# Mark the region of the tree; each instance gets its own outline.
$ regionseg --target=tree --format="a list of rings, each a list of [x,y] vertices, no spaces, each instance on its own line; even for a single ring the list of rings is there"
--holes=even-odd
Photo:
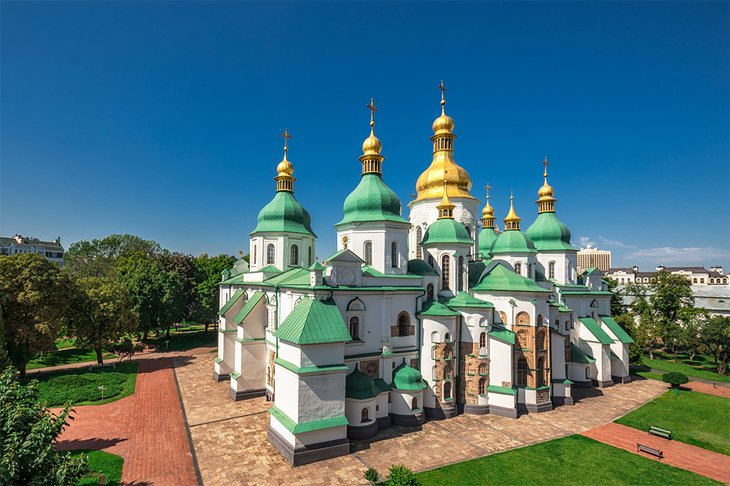
[[[689,354],[690,361],[694,361],[694,357],[701,349],[703,345],[701,335],[701,331],[709,316],[706,310],[701,308],[686,308],[681,310],[679,317],[681,322],[682,332],[681,341],[683,346]]]
[[[69,300],[73,293],[73,283],[67,275],[61,272],[57,265],[34,253],[26,253],[10,256],[0,256],[0,310],[3,334],[4,352],[12,365],[14,365],[24,377],[27,363],[35,353],[52,349],[63,319],[67,313]]]
[[[116,281],[103,277],[86,277],[79,280],[74,297],[71,300],[70,307],[69,326],[77,340],[78,344],[91,347],[95,351],[98,365],[103,365],[103,348],[107,347],[128,333],[137,329],[139,319],[133,309],[133,303],[125,287]]]
[[[37,382],[33,381],[26,386],[20,384],[16,378],[15,369],[8,367],[0,376],[0,485],[44,485],[75,486],[88,469],[85,456],[77,457],[56,450],[55,443],[70,418],[70,410],[68,406],[57,415],[53,414],[40,403]]]
[[[194,314],[194,319],[205,324],[205,331],[207,332],[209,324],[215,321],[219,307],[219,284],[222,272],[231,268],[235,262],[235,258],[228,255],[220,255],[213,257],[204,254],[196,257],[195,262],[198,273],[196,292],[196,308]]]
[[[412,471],[403,465],[392,465],[389,470],[389,474],[388,485],[393,486],[420,486],[421,484]]]
[[[653,358],[653,351],[658,339],[658,334],[651,307],[647,299],[646,287],[635,284],[629,284],[624,290],[624,294],[634,297],[629,309],[629,314],[632,325],[630,334],[635,342],[630,345],[629,349],[630,359],[633,364],[641,364],[641,355],[648,354],[651,360]]]
[[[660,335],[665,345],[669,347],[676,362],[678,351],[682,344],[683,331],[680,322],[680,316],[689,309],[694,308],[694,298],[690,283],[685,277],[668,273],[664,271],[660,271],[655,274],[655,281],[651,285],[651,295],[649,301],[652,308],[652,313]]]
[[[728,362],[730,359],[730,317],[722,316],[712,316],[703,325],[700,332],[700,338],[703,344],[714,356],[718,374],[726,374]]]
[[[678,372],[670,372],[662,375],[662,379],[665,383],[669,383],[675,390],[675,394],[678,394],[680,385],[687,383],[689,380],[687,376],[682,373]]]
[[[73,243],[64,254],[64,269],[77,276],[110,277],[114,276],[116,260],[125,255],[138,252],[148,255],[156,255],[162,251],[159,244],[150,240],[145,240],[135,235],[123,234],[113,234],[101,239],[95,239],[90,241],[84,240]]]
[[[197,300],[198,270],[196,263],[196,258],[190,255],[164,250],[159,256],[159,260],[162,267],[166,272],[173,272],[178,275],[181,286],[180,292],[181,294],[178,298],[182,300],[182,315],[181,320],[190,320],[194,318]]]
[[[612,292],[610,304],[610,314],[615,317],[624,314],[625,310],[622,297],[622,293],[620,289],[618,289],[618,283],[616,280],[609,278],[604,279],[608,285],[608,290]]]

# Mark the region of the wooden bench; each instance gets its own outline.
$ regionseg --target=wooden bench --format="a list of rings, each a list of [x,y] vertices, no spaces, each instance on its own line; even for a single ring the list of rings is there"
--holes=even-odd
[[[644,452],[654,456],[660,458],[660,459],[664,457],[663,452],[662,450],[656,449],[649,446],[637,443],[637,452]]]
[[[650,426],[648,433],[652,435],[661,437],[670,440],[672,439],[672,432],[668,430],[659,428],[654,426]]]

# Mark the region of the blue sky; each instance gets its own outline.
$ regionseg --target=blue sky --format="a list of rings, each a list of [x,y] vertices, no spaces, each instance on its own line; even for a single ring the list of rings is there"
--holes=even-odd
[[[358,182],[360,145],[368,133],[368,100],[375,96],[378,107],[376,132],[383,143],[385,181],[399,194],[405,208],[418,176],[431,161],[431,123],[439,113],[439,79],[447,82],[448,113],[456,120],[456,161],[469,171],[474,182],[473,194],[483,200],[483,185],[492,184],[492,202],[500,219],[507,213],[510,188],[515,190],[516,208],[526,228],[534,218],[544,155],[551,157],[550,182],[556,189],[558,216],[571,228],[574,242],[591,242],[614,251],[614,265],[722,264],[730,271],[729,67],[728,2],[466,3],[2,2],[0,233],[62,238],[64,243],[128,231],[159,242],[169,248],[194,254],[245,251],[259,209],[274,196],[274,169],[281,157],[281,133],[286,126],[294,136],[289,148],[297,179],[296,196],[312,214],[320,258],[335,250],[334,225],[341,217],[343,200]]]

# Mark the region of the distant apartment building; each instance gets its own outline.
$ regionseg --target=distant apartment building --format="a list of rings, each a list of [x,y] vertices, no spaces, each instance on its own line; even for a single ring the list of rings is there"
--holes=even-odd
[[[581,248],[577,254],[577,264],[579,271],[591,268],[597,268],[605,273],[607,271],[611,268],[611,250],[600,250],[589,245],[585,248]]]
[[[0,237],[0,255],[13,255],[25,253],[37,253],[42,255],[50,261],[63,265],[64,248],[63,248],[59,237],[51,241],[43,241],[34,237],[27,237],[17,234],[12,237]]]
[[[605,272],[605,276],[611,278],[620,285],[624,285],[633,283],[642,284],[649,284],[653,282],[656,272],[663,271],[673,274],[683,276],[688,279],[693,286],[719,285],[728,285],[730,282],[730,278],[724,274],[722,266],[712,266],[709,271],[703,267],[666,267],[660,264],[655,271],[641,272],[637,266],[630,268],[612,268]]]

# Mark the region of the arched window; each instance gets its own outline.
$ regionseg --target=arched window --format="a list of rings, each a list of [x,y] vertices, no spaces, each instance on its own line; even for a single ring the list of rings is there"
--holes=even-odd
[[[431,342],[434,343],[438,343],[439,335],[437,331],[433,331],[431,334]]]
[[[705,283],[705,279],[703,278],[701,278],[700,281],[700,283]]]
[[[546,334],[544,330],[540,330],[537,334],[537,349],[539,350],[543,350],[547,348],[546,338]]]
[[[364,244],[364,251],[365,263],[368,265],[372,265],[373,258],[372,257],[372,242],[367,240]]]
[[[429,265],[433,268],[435,266],[435,262],[433,256],[429,255],[428,257],[428,261]]]
[[[485,394],[485,390],[486,380],[483,378],[481,378],[478,383],[478,393],[479,395],[483,395]]]
[[[451,367],[447,365],[447,366],[444,367],[443,372],[443,379],[446,380],[451,378],[452,371]]]
[[[450,400],[451,398],[451,383],[451,381],[444,382],[444,388],[443,386],[444,392],[444,399],[446,400]]]
[[[369,421],[369,409],[366,407],[362,409],[361,414],[361,423],[364,423]]]
[[[537,362],[537,387],[541,387],[545,385],[544,368],[544,360],[541,356]]]
[[[441,267],[442,265],[442,289],[447,290],[451,287],[449,286],[450,262],[450,256],[446,254],[442,256]]]
[[[450,333],[446,332],[444,336],[444,342],[448,343],[451,342],[451,338]]]
[[[516,315],[516,324],[521,325],[529,325],[530,321],[529,313],[522,311]]]
[[[407,312],[401,312],[398,317],[398,332],[399,336],[406,336],[410,335],[410,320],[409,316]]]
[[[422,249],[421,245],[422,235],[422,229],[419,225],[416,230],[416,258],[421,260],[422,256]]]
[[[252,260],[253,265],[256,265],[257,259],[257,254],[256,249],[257,251],[257,246],[255,245],[253,245],[252,258],[253,262]]]
[[[484,332],[483,331],[480,335],[479,340],[479,344],[480,348],[486,347],[486,333]]]
[[[530,265],[528,262],[527,267],[527,277],[529,278],[533,278],[532,272],[533,268],[531,263]]]
[[[697,278],[693,278],[693,283],[697,283]]]
[[[553,278],[555,278],[555,263],[554,261],[550,261],[548,267],[548,277],[552,279]]]
[[[391,246],[391,267],[393,268],[397,268],[398,266],[398,254],[397,243],[392,241]]]
[[[527,386],[527,379],[529,372],[528,364],[526,358],[521,358],[518,360],[517,373],[517,386]]]
[[[487,367],[485,363],[481,363],[478,368],[478,374],[481,375],[486,375],[487,373]]]
[[[418,408],[418,404],[417,399],[415,396],[412,401],[412,410],[416,410]]]
[[[458,283],[457,284],[457,290],[460,291],[465,290],[463,287],[463,283],[464,269],[463,271],[464,263],[464,258],[463,256],[459,256],[458,260],[457,279]]]
[[[514,265],[514,269],[515,273],[520,274],[521,274],[522,266],[520,262],[516,262]]]
[[[266,259],[267,265],[273,265],[275,262],[275,249],[274,245],[270,243],[270,244],[267,245],[266,250]]]
[[[451,356],[451,350],[449,347],[445,347],[443,350],[443,358],[446,359],[450,358]]]
[[[537,320],[537,324],[538,326],[543,324],[543,316],[540,314],[538,314]]]
[[[472,233],[471,231],[471,227],[467,225],[465,225],[465,228],[468,235],[471,240]]]
[[[508,323],[506,314],[504,311],[500,311],[499,313],[502,324],[506,324]]]
[[[313,263],[312,258],[312,246],[308,247],[308,258],[307,265],[311,265]]]
[[[427,286],[427,295],[426,293],[427,300],[433,300],[434,298],[434,287],[432,283],[429,283]]]
[[[359,318],[356,316],[354,316],[350,318],[349,323],[349,331],[352,338],[352,340],[359,340]]]
[[[290,253],[290,265],[298,265],[299,257],[299,249],[298,245],[295,244],[291,246]]]

